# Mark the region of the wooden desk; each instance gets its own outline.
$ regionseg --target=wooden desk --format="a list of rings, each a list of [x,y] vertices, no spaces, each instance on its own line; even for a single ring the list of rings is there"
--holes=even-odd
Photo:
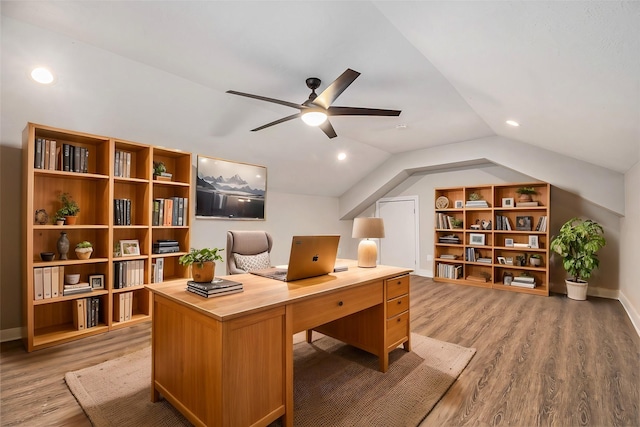
[[[282,416],[286,426],[293,426],[293,333],[314,329],[379,356],[381,372],[387,371],[389,351],[401,344],[410,352],[409,297],[409,269],[386,266],[374,268],[350,267],[348,271],[287,283],[247,274],[229,277],[244,284],[243,293],[206,299],[186,291],[186,279],[147,286],[153,293],[152,367],[152,400],[157,401],[160,394],[194,424],[201,426],[265,426]]]

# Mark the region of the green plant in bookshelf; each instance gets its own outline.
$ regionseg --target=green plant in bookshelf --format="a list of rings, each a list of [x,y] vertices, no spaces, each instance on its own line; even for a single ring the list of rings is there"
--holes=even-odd
[[[68,192],[62,192],[58,197],[59,201],[62,203],[62,207],[56,212],[56,218],[64,218],[67,225],[71,225],[75,224],[75,219],[80,211],[80,207],[77,203]]]
[[[452,228],[457,229],[459,229],[463,227],[463,221],[462,219],[452,218],[451,221]]]
[[[154,175],[159,176],[160,176],[167,171],[166,167],[164,163],[165,162],[158,161],[154,161],[153,163],[153,167]]]
[[[473,192],[469,194],[469,200],[472,201],[477,201],[482,199],[482,195],[481,194],[476,192]]]
[[[534,187],[521,187],[516,190],[516,193],[521,194],[519,195],[526,194],[531,195],[533,194],[537,194],[537,192]]]

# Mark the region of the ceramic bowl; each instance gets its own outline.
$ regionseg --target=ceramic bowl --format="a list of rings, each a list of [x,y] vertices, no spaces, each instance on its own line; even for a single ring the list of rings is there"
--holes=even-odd
[[[55,254],[52,252],[41,252],[40,255],[42,261],[53,261],[55,257]]]
[[[80,274],[66,274],[65,277],[65,283],[68,284],[76,284],[78,283],[80,278]]]

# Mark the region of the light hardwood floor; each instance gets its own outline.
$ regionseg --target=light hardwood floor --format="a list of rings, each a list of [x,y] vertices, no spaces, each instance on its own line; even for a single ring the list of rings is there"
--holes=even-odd
[[[477,353],[458,379],[425,420],[425,426],[500,426],[640,426],[640,340],[619,301],[591,298],[584,302],[572,301],[563,296],[542,297],[433,282],[428,279],[413,277],[411,287],[412,330],[423,335],[477,349]],[[64,383],[64,373],[96,364],[150,345],[150,324],[146,324],[27,354],[19,342],[3,343],[0,355],[0,376],[1,398],[0,426],[90,426],[89,422]]]

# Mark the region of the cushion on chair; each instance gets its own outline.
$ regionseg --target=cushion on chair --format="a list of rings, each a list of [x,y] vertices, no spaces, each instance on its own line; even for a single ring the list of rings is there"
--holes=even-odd
[[[265,252],[254,255],[242,255],[237,253],[233,253],[234,259],[237,267],[245,271],[259,270],[271,267],[270,266],[270,260],[269,253],[265,251]]]

